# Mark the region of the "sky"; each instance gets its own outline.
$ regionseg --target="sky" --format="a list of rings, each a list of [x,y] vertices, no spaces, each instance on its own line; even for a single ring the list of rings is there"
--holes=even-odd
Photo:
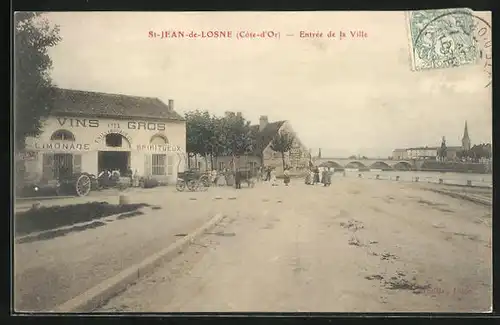
[[[46,14],[49,21],[60,26],[61,43],[48,51],[53,63],[52,77],[56,87],[159,98],[166,103],[173,98],[176,112],[182,113],[195,109],[208,110],[217,116],[229,111],[241,112],[245,118],[257,123],[261,115],[268,116],[269,121],[288,120],[302,143],[314,152],[321,148],[324,157],[344,157],[352,154],[373,157],[388,157],[395,148],[423,146],[439,146],[444,135],[448,145],[460,145],[466,119],[472,144],[492,141],[492,112],[491,86],[485,88],[488,78],[482,64],[423,71],[412,71],[406,14],[402,12],[260,12],[167,13],[151,12],[60,12]],[[177,31],[215,31],[232,31],[232,38],[219,39],[151,38],[148,32]],[[279,33],[279,38],[255,39],[236,39],[237,32],[244,31],[259,33],[264,30]],[[300,38],[300,32],[323,32],[322,37]],[[350,38],[350,31],[363,31],[366,37]],[[347,37],[339,40],[340,31],[345,32]],[[335,32],[335,37],[327,38],[329,31]]]

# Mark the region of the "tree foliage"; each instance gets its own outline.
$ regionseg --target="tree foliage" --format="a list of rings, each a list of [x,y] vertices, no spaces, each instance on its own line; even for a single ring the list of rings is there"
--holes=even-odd
[[[190,156],[200,155],[203,156],[209,156],[212,161],[218,157],[223,156],[238,156],[246,154],[252,151],[255,145],[255,139],[251,133],[250,122],[244,119],[242,115],[232,112],[228,112],[225,116],[221,117],[210,115],[208,111],[195,110],[185,114],[186,122],[186,132],[187,150]]]
[[[478,161],[481,159],[490,159],[491,157],[491,144],[482,144],[478,145],[474,145],[470,150],[463,150],[457,153],[457,158],[462,159],[468,159],[474,161]]]
[[[37,136],[42,132],[43,124],[43,118],[47,117],[52,107],[53,102],[52,87],[52,81],[50,77],[50,70],[52,66],[52,61],[48,54],[48,49],[56,45],[61,40],[58,26],[51,26],[41,13],[17,12],[14,18],[14,83],[15,127],[15,141],[17,150],[24,149],[26,136]]]
[[[278,132],[273,138],[270,146],[273,151],[280,152],[281,154],[283,166],[283,170],[284,170],[286,166],[285,159],[284,157],[286,152],[288,152],[292,149],[294,142],[295,139],[294,135],[288,132]]]
[[[446,141],[444,137],[443,137],[441,145],[442,146],[438,149],[437,154],[438,159],[442,161],[446,160],[447,154],[447,150]]]

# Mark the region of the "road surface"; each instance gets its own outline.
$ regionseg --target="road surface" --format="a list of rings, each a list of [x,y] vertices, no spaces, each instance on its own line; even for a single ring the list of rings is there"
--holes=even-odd
[[[199,227],[217,213],[219,202],[213,202],[212,197],[213,193],[177,193],[173,187],[160,187],[153,189],[130,191],[129,197],[132,203],[149,203],[153,208],[145,208],[142,215],[132,215],[128,217],[107,217],[95,220],[90,224],[76,224],[69,226],[69,232],[64,235],[54,231],[46,231],[43,240],[23,241],[25,237],[16,238],[14,248],[14,309],[19,312],[42,311],[50,311],[59,305],[82,293],[130,266],[140,262],[151,255],[170,245],[179,239],[178,235],[188,233]],[[91,200],[103,201],[118,204],[118,192],[113,195],[108,191],[105,196],[59,200],[41,201],[44,205],[85,203]]]
[[[100,311],[151,312],[406,312],[418,311],[457,312],[482,312],[490,310],[492,289],[491,209],[471,202],[424,190],[425,184],[407,183],[347,178],[335,178],[331,187],[307,186],[297,179],[288,187],[283,186],[273,187],[260,184],[254,189],[228,190],[235,194],[216,207],[227,216],[218,227],[198,240],[180,255],[108,302]]]

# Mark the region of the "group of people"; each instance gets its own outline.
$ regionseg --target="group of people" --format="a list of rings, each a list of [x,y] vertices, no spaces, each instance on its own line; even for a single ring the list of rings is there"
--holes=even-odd
[[[333,173],[333,171],[331,171],[330,167],[326,168],[324,168],[321,172],[318,166],[311,168],[307,174],[305,179],[305,183],[308,185],[314,185],[320,183],[324,185],[322,186],[330,186],[331,184],[331,180]],[[321,180],[320,177],[320,173],[321,175]]]

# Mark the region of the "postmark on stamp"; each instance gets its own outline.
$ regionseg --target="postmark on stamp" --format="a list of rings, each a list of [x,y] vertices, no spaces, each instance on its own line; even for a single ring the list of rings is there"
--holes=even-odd
[[[471,9],[441,9],[439,10],[432,10],[412,11],[407,13],[407,19],[409,31],[412,69],[415,71],[446,68],[475,64],[484,64],[484,69],[487,76],[486,86],[491,85],[491,47],[491,27],[489,21],[477,15]]]

